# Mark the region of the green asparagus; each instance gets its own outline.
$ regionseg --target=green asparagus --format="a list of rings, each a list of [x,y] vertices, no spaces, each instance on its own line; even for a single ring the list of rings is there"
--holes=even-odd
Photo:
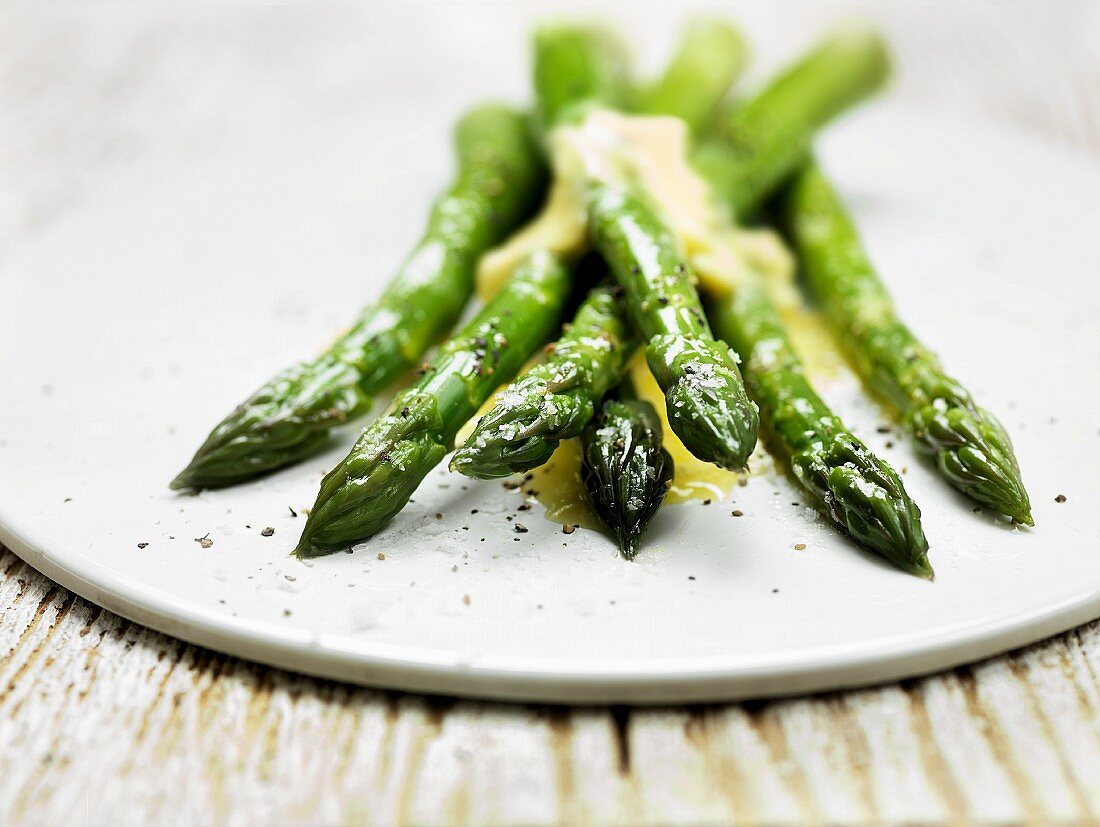
[[[625,291],[629,311],[646,344],[647,364],[665,395],[667,419],[674,432],[697,458],[731,470],[743,468],[755,445],[758,425],[757,408],[747,397],[733,352],[713,338],[693,283],[693,275],[672,234],[654,208],[645,202],[645,197],[628,186],[594,180],[589,182],[586,198],[590,231],[594,244]]]
[[[477,107],[458,122],[455,137],[459,173],[450,189],[433,205],[426,232],[378,302],[363,311],[356,325],[315,361],[299,364],[275,376],[216,427],[188,465],[170,485],[175,489],[196,489],[232,485],[295,462],[325,445],[331,429],[367,412],[373,395],[404,373],[454,324],[472,291],[477,257],[527,217],[543,189],[544,165],[525,116],[499,105]]]
[[[599,400],[619,382],[636,342],[627,322],[620,289],[606,284],[591,291],[560,339],[552,346],[547,361],[534,367],[503,391],[491,411],[481,418],[462,448],[452,458],[450,468],[470,476],[486,479],[502,477],[536,467],[546,462],[562,440],[579,435],[594,415]]]
[[[584,432],[582,440],[583,448],[582,478],[589,498],[597,515],[615,537],[623,558],[633,559],[637,553],[646,528],[659,509],[673,477],[674,467],[672,457],[662,446],[662,426],[655,409],[648,402],[634,398],[628,386],[620,392],[620,398],[605,400],[599,414]]]
[[[737,218],[744,218],[809,156],[813,134],[834,117],[868,97],[883,85],[889,73],[889,55],[881,36],[867,29],[847,29],[829,38],[773,80],[761,92],[735,107],[718,129],[715,138],[702,144],[694,159],[698,168],[718,186],[717,194]]]
[[[556,328],[572,282],[565,264],[549,253],[537,253],[520,265],[500,292],[456,336],[447,342],[417,384],[397,396],[387,413],[367,427],[347,457],[324,478],[295,553],[300,557],[315,557],[346,547],[374,535],[403,507],[426,475],[451,449],[456,433],[501,382],[509,379]]]
[[[945,374],[938,360],[897,317],[890,296],[872,266],[842,202],[816,163],[811,162],[795,179],[783,199],[784,217],[806,276],[859,373],[869,385],[897,409],[904,424],[920,445],[935,456],[936,464],[949,483],[975,501],[1026,525],[1033,525],[1030,503],[1009,436],[994,416],[976,404],[967,390],[956,380]]]
[[[725,20],[713,18],[700,18],[691,22],[685,30],[675,55],[658,81],[641,92],[635,106],[639,113],[676,116],[685,121],[694,132],[709,126],[720,102],[747,65],[748,48],[740,31]]]
[[[772,451],[788,464],[800,486],[816,499],[819,506],[850,536],[907,572],[930,578],[933,572],[927,558],[928,545],[921,526],[919,509],[909,497],[898,474],[854,436],[815,393],[788,338],[776,308],[761,280],[749,277],[728,295],[708,301],[707,309],[715,331],[742,355],[745,380],[753,397],[760,406],[764,433]]]
[[[599,27],[564,24],[540,27],[534,34],[534,66],[533,81],[536,92],[538,117],[544,133],[556,125],[580,116],[590,104],[597,102],[610,107],[624,106],[629,95],[629,60],[623,45],[613,34]]]

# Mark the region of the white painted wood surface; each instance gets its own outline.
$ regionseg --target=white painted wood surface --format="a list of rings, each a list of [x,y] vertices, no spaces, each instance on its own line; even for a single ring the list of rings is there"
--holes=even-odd
[[[535,824],[623,824],[1081,821],[1100,817],[1100,622],[993,661],[927,678],[848,693],[763,703],[674,709],[568,709],[457,702],[364,690],[280,672],[198,649],[130,624],[68,593],[0,549],[0,824],[414,823]],[[328,38],[355,39],[393,14],[352,5],[53,3],[9,2],[0,11],[0,278],[6,247],[22,234],[40,232],[69,201],[85,197],[134,153],[167,152],[216,130],[217,101],[191,101],[185,95],[193,60],[284,73],[293,88],[295,63],[324,50]],[[793,16],[807,31],[828,18],[866,12],[887,26],[902,65],[894,93],[908,100],[1039,132],[1081,152],[1100,153],[1100,3],[1062,3],[816,5],[793,11],[755,6],[735,10],[768,51],[781,52],[782,33]],[[206,131],[177,137],[150,128],[151,114],[187,108]],[[342,68],[326,66],[334,98],[356,90],[336,83]],[[476,8],[469,14],[512,14],[500,4]],[[436,9],[420,6],[426,25],[438,25]]]

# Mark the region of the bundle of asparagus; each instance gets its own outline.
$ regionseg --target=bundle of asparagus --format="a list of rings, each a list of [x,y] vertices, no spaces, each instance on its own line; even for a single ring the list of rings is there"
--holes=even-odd
[[[916,440],[931,450],[949,482],[979,502],[1022,523],[1032,520],[1009,437],[898,320],[835,193],[810,157],[814,136],[823,126],[882,87],[889,65],[883,41],[871,30],[849,30],[833,35],[750,97],[726,107],[723,102],[746,61],[741,33],[723,21],[701,20],[689,27],[669,68],[649,86],[632,85],[624,48],[604,30],[585,26],[545,27],[535,37],[535,118],[500,106],[483,106],[462,119],[456,132],[458,171],[454,185],[434,205],[426,234],[381,297],[329,351],[272,379],[216,428],[172,486],[193,489],[235,484],[297,461],[324,445],[332,428],[366,412],[372,395],[410,369],[455,321],[473,292],[478,258],[517,229],[546,191],[547,165],[553,182],[541,215],[512,241],[501,286],[359,439],[351,451],[325,478],[295,553],[310,557],[349,547],[382,529],[450,450],[463,424],[553,336],[572,295],[580,304],[541,360],[500,391],[451,461],[451,470],[489,480],[546,464],[563,440],[582,439],[583,480],[593,506],[627,558],[634,556],[674,474],[659,410],[635,394],[626,373],[637,350],[662,391],[664,422],[695,457],[727,469],[744,469],[761,430],[768,448],[826,515],[854,540],[912,574],[932,576],[919,511],[895,471],[854,436],[811,388],[776,308],[776,287],[735,229],[779,190],[774,209],[808,280],[861,376],[896,409]],[[577,275],[576,264],[587,255],[604,275],[595,286]],[[724,255],[733,267],[713,266]]]

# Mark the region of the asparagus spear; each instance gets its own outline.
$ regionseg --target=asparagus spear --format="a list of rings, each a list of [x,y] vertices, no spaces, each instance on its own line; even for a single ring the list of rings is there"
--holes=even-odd
[[[568,24],[541,26],[534,34],[534,86],[536,91],[538,116],[544,131],[583,113],[589,104],[596,102],[612,107],[623,106],[629,94],[628,57],[622,43],[609,32],[599,27]]]
[[[761,92],[734,108],[716,131],[716,137],[699,148],[695,158],[697,167],[718,186],[717,192],[738,218],[749,213],[809,155],[813,134],[829,121],[882,87],[889,72],[889,56],[883,39],[875,32],[864,29],[847,29],[833,35],[770,82]]]
[[[503,106],[489,105],[474,109],[459,121],[455,135],[458,169],[454,184],[433,204],[427,230],[378,302],[364,309],[354,327],[316,360],[296,365],[272,378],[214,429],[189,464],[170,484],[175,489],[218,487],[238,483],[295,462],[325,445],[330,429],[364,413],[371,405],[371,396],[416,364],[428,347],[453,325],[472,292],[477,257],[527,217],[543,187],[544,167],[525,116]]]
[[[456,433],[500,383],[511,377],[557,325],[572,282],[565,264],[550,253],[536,253],[519,266],[502,289],[456,336],[446,343],[425,374],[410,388],[397,396],[387,414],[370,424],[348,455],[325,477],[295,553],[300,557],[319,556],[371,537],[402,509],[425,476],[450,451]]]
[[[746,383],[759,406],[770,449],[788,464],[799,484],[847,534],[907,572],[930,578],[933,572],[927,558],[928,544],[921,528],[919,507],[910,499],[898,474],[854,436],[815,393],[787,336],[776,309],[760,279],[749,277],[729,295],[708,301],[708,313],[717,333],[741,354]]]
[[[748,52],[747,45],[740,31],[726,20],[714,18],[699,18],[692,21],[685,29],[675,55],[660,78],[652,85],[641,92],[635,108],[641,113],[677,116],[684,120],[694,132],[701,130],[710,123],[721,100],[746,67]]]
[[[596,513],[615,537],[624,558],[633,559],[637,553],[646,528],[659,509],[673,477],[674,467],[672,457],[662,446],[662,427],[657,413],[648,402],[634,398],[627,379],[617,399],[608,399],[602,404],[600,413],[584,432],[582,439],[583,449],[582,476],[588,496]]]
[[[549,358],[520,377],[503,392],[490,412],[482,417],[462,448],[456,452],[450,464],[451,469],[470,476],[486,479],[502,477],[539,466],[548,460],[562,439],[578,436],[593,417],[599,400],[619,382],[636,342],[627,321],[619,288],[609,285],[595,287],[585,299],[561,338],[551,346]]]
[[[936,464],[949,483],[974,500],[1029,526],[1033,524],[1030,503],[1009,436],[994,415],[977,405],[966,388],[945,373],[938,360],[897,317],[889,295],[870,262],[842,202],[819,167],[812,162],[795,178],[783,202],[784,216],[808,280],[863,379],[894,406],[918,443],[935,456]]]
[[[646,362],[665,395],[668,423],[690,451],[700,459],[730,469],[743,468],[755,445],[758,422],[757,408],[747,397],[734,354],[712,335],[693,283],[693,276],[675,238],[655,210],[630,185],[591,180],[586,195],[590,231],[595,247],[606,259],[617,281],[624,288],[629,311],[646,344]]]

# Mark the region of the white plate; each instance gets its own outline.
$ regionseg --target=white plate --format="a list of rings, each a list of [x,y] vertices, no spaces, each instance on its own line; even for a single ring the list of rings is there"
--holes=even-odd
[[[872,446],[907,471],[906,484],[922,508],[938,578],[932,584],[898,573],[858,550],[797,502],[803,498],[787,481],[764,475],[732,494],[745,517],[733,518],[730,502],[669,506],[655,521],[647,551],[632,565],[617,559],[608,540],[583,529],[568,537],[534,510],[521,515],[530,532],[517,536],[506,519],[520,499],[499,486],[440,473],[430,477],[394,526],[355,552],[304,563],[288,558],[303,520],[290,515],[311,505],[322,472],[342,457],[354,433],[322,457],[258,483],[196,497],[171,494],[165,485],[220,416],[269,373],[320,348],[382,284],[421,225],[427,198],[446,174],[446,115],[409,105],[363,102],[350,94],[336,106],[317,104],[306,119],[277,102],[252,112],[254,131],[237,130],[182,154],[152,152],[11,248],[4,270],[0,424],[0,539],[46,575],[110,610],[195,643],[291,669],[367,684],[435,692],[556,701],[672,702],[801,692],[898,678],[975,659],[1046,636],[1100,614],[1100,552],[1094,508],[1100,497],[1099,363],[1100,170],[1046,146],[880,104],[831,131],[822,153],[851,201],[876,261],[908,320],[1012,432],[1035,505],[1036,529],[1020,531],[973,510],[902,443],[890,449],[874,426],[884,418],[847,376],[823,386],[824,394]]]

